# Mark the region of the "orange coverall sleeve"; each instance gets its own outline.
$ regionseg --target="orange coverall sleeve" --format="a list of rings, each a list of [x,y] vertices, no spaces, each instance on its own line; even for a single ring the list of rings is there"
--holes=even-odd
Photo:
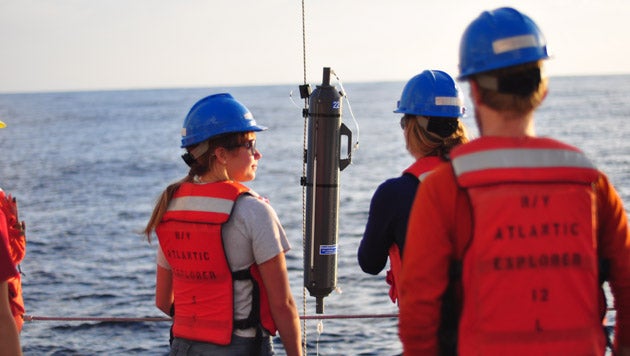
[[[598,200],[598,221],[599,255],[610,261],[609,283],[615,302],[616,315],[615,342],[617,347],[621,346],[630,347],[630,231],[628,225],[628,218],[621,199],[605,175],[602,175],[597,183],[596,188]]]
[[[448,283],[448,272],[453,249],[450,237],[454,226],[455,203],[457,190],[450,165],[443,164],[423,181],[417,193],[410,214],[402,263],[400,297],[399,332],[405,355],[438,355],[437,331],[440,319],[441,298]]]

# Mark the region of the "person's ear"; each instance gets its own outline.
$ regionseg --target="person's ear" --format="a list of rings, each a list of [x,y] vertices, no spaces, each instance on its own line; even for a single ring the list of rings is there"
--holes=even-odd
[[[227,149],[223,147],[216,147],[214,151],[214,156],[216,157],[216,161],[221,164],[225,165],[227,161]]]
[[[471,100],[475,106],[479,104],[481,99],[480,89],[478,83],[474,80],[469,80],[470,90],[470,96]]]

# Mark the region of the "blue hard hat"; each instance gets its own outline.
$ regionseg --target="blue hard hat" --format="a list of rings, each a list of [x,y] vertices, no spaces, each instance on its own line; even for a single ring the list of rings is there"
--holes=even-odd
[[[181,147],[184,148],[204,141],[215,136],[227,133],[231,133],[255,131],[262,131],[267,129],[266,127],[257,125],[251,112],[242,104],[235,99],[228,93],[220,93],[203,98],[193,105],[185,119],[182,130],[182,136]]]
[[[464,112],[463,99],[460,89],[454,79],[445,72],[438,70],[425,70],[408,81],[404,88],[400,99],[394,112],[420,116],[457,118],[463,116]]]
[[[545,37],[532,19],[517,10],[507,7],[484,12],[467,27],[461,39],[460,48],[459,79],[463,79],[471,75],[501,68],[508,67],[549,58]]]

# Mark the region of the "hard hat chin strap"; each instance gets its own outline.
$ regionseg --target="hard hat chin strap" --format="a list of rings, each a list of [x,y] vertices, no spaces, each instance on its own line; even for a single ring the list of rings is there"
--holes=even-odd
[[[183,153],[182,158],[189,167],[193,167],[191,166],[196,163],[197,159],[203,155],[208,150],[209,146],[207,141],[204,141],[195,147],[184,154]]]

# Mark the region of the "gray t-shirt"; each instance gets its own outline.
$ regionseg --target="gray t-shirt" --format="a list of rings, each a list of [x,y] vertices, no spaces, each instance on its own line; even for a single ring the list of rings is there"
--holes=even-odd
[[[222,234],[224,247],[229,264],[232,271],[247,269],[254,263],[261,264],[290,249],[290,245],[285,232],[274,209],[266,202],[261,199],[247,194],[238,197],[229,220],[223,227]],[[248,281],[234,281],[234,319],[243,319],[248,316],[251,308],[252,283]],[[167,269],[170,267],[158,243],[157,264]],[[245,337],[254,337],[256,331],[252,328],[244,330],[235,330],[234,334]]]

